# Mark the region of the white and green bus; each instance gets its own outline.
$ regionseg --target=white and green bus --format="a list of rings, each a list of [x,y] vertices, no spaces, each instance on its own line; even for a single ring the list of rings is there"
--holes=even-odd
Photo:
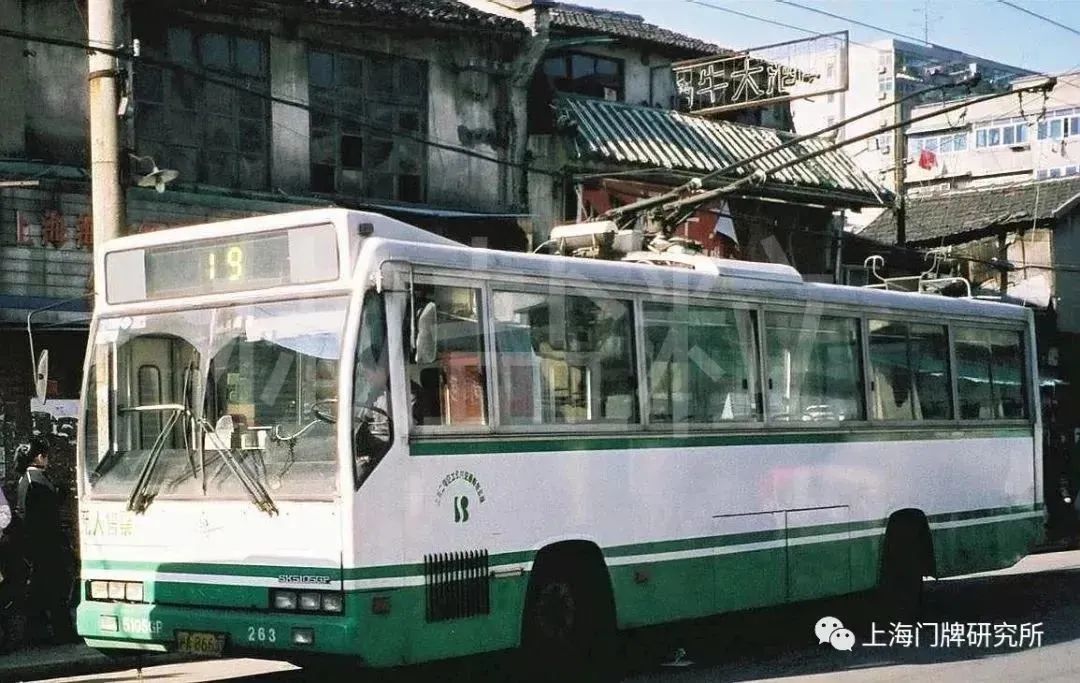
[[[94,647],[306,659],[339,655],[378,668],[518,647],[568,662],[606,649],[617,630],[862,591],[880,586],[911,600],[924,578],[1009,567],[1040,537],[1043,515],[1040,428],[1032,315],[1026,309],[992,302],[807,283],[790,267],[692,257],[689,268],[498,252],[466,247],[378,214],[318,209],[119,238],[105,245],[105,289],[95,308],[85,372],[79,479],[82,588],[78,632]]]

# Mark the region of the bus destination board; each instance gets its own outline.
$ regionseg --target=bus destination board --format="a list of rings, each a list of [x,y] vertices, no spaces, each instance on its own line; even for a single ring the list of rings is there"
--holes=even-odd
[[[252,290],[333,280],[338,277],[338,256],[335,232],[332,225],[317,225],[194,241],[150,246],[140,249],[109,253],[106,263],[109,301],[113,303],[152,299],[173,298]]]

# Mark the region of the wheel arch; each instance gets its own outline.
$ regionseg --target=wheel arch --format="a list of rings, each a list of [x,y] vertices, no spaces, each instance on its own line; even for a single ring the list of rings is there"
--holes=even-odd
[[[904,508],[894,512],[889,516],[879,558],[879,578],[890,552],[904,551],[903,549],[891,547],[890,543],[898,543],[903,534],[912,533],[917,534],[920,551],[924,562],[923,571],[923,576],[937,576],[937,563],[933,539],[927,517],[922,510],[915,508]]]
[[[590,579],[597,583],[602,592],[601,596],[614,615],[616,608],[612,583],[608,567],[602,551],[594,541],[579,539],[569,539],[553,542],[540,548],[533,561],[523,606],[527,605],[530,597],[537,584],[535,579],[557,566],[569,566],[578,571],[585,571]]]

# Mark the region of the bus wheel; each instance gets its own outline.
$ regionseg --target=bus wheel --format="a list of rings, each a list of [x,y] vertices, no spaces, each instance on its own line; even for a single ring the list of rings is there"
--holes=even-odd
[[[576,562],[553,558],[536,566],[531,579],[523,616],[522,643],[525,671],[536,680],[547,681],[588,680],[593,681],[614,680],[616,641],[614,605],[609,581],[601,559],[595,562]]]
[[[908,619],[918,616],[922,606],[923,596],[923,578],[930,566],[932,556],[928,556],[929,543],[924,520],[920,523],[914,519],[902,519],[890,522],[885,539],[879,585],[879,607],[887,612],[879,616],[890,620]]]

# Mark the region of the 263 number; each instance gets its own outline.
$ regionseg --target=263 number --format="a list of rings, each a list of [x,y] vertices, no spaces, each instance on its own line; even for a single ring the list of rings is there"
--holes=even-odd
[[[249,626],[247,636],[247,642],[252,643],[256,642],[261,643],[276,643],[276,630],[272,628]]]

